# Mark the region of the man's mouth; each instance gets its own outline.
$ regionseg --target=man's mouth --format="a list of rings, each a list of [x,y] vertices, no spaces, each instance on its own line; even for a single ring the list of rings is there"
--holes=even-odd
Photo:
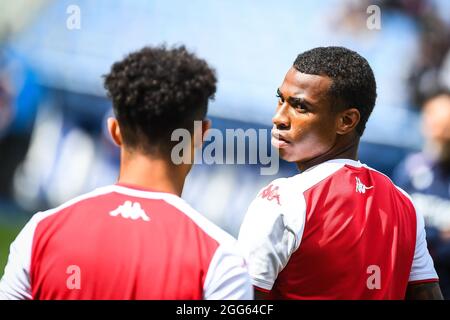
[[[283,148],[289,145],[290,143],[290,141],[282,135],[276,132],[273,132],[272,130],[272,137],[271,142],[274,147],[279,148]]]

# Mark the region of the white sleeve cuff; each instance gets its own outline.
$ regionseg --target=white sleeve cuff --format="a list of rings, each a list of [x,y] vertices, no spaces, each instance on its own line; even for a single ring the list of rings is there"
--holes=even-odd
[[[263,279],[256,278],[252,276],[251,275],[252,284],[256,287],[263,289],[268,290],[270,291],[272,288],[274,283],[270,281]]]

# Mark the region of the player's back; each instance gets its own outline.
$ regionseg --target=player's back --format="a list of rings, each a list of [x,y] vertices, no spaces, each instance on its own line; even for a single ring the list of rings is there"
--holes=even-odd
[[[272,294],[287,297],[305,298],[352,299],[402,299],[405,294],[413,259],[416,240],[416,215],[410,200],[382,174],[363,166],[359,167],[346,165],[315,185],[304,191],[306,206],[306,218],[304,231],[299,249],[293,254],[288,265],[280,274]],[[288,288],[302,288],[291,292]]]
[[[219,290],[228,291],[228,298],[249,298],[246,283],[245,266],[242,258],[234,252],[233,238],[214,225],[195,211],[180,198],[172,194],[144,191],[125,186],[114,185],[100,189],[69,202],[56,209],[36,214],[12,246],[12,255],[16,247],[21,250],[23,258],[29,260],[29,298],[38,299],[185,299],[226,298],[226,293]],[[229,273],[237,282],[232,288],[221,281],[227,278]],[[8,269],[3,280],[2,290],[8,286]]]
[[[239,236],[240,242],[249,256],[250,272],[255,286],[270,293],[270,298],[289,299],[404,299],[408,282],[425,279],[436,281],[437,277],[427,251],[422,221],[418,221],[414,207],[408,196],[398,188],[384,175],[358,162],[349,160],[334,160],[322,164],[294,177],[276,180],[260,193],[250,207]],[[251,235],[250,226],[256,229],[257,218],[260,222],[261,235]],[[258,241],[261,245],[261,250],[255,246]],[[416,267],[412,267],[416,258]]]

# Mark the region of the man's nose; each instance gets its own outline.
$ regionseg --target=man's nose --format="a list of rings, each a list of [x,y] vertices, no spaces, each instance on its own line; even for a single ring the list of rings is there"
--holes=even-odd
[[[285,130],[290,128],[290,123],[288,115],[287,116],[286,104],[283,104],[278,108],[275,114],[272,119],[272,121],[276,128],[280,130],[283,129]]]

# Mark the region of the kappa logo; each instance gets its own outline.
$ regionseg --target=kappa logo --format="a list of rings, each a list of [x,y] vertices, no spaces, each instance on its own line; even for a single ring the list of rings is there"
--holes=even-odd
[[[368,187],[364,185],[358,177],[356,177],[356,192],[363,194],[368,190],[373,188],[373,186]]]
[[[145,221],[150,221],[150,219],[142,208],[140,204],[141,203],[128,201],[125,201],[123,205],[121,205],[117,208],[109,213],[112,216],[120,216],[127,219],[137,220],[137,219],[141,218]]]
[[[266,199],[269,201],[271,201],[275,199],[277,201],[278,205],[282,205],[280,203],[280,196],[278,192],[279,188],[279,186],[273,186],[273,184],[270,184],[269,186],[260,193],[260,195],[262,199]]]

